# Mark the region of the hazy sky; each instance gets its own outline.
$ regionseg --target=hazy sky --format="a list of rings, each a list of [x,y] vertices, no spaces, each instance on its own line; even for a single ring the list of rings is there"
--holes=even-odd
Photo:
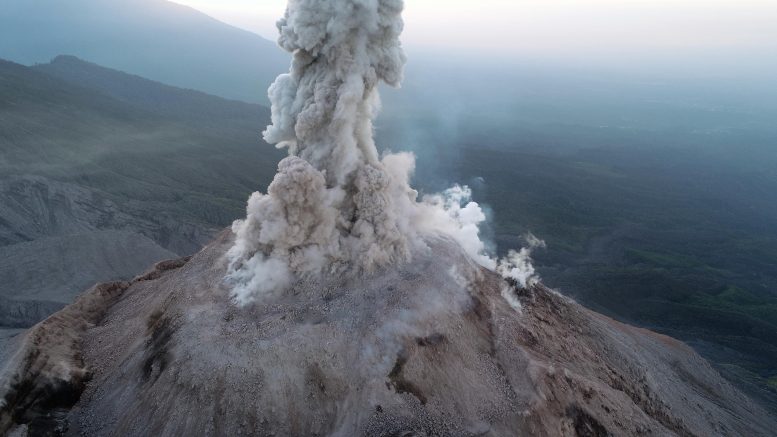
[[[777,0],[406,0],[406,28],[403,40],[409,48],[426,48],[460,50],[474,49],[491,54],[568,55],[626,55],[635,53],[650,56],[652,52],[710,50],[762,51],[766,48],[777,48]],[[282,15],[286,0],[177,0],[233,25],[251,30],[271,39],[275,39],[275,21]]]

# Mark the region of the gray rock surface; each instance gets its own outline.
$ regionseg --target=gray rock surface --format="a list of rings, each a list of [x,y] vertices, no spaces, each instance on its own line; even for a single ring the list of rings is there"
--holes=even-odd
[[[64,307],[66,303],[39,300],[29,299],[17,300],[0,297],[0,329],[22,329],[30,327]],[[4,362],[0,356],[0,358],[0,365]]]
[[[46,300],[66,304],[72,302],[76,296],[97,282],[131,278],[160,260],[179,258],[175,253],[162,248],[143,235],[128,231],[107,230],[40,239],[30,242],[0,247],[0,295],[8,297],[13,296],[21,300]],[[5,284],[14,284],[13,289]]]
[[[39,176],[13,176],[0,180],[0,328],[28,328],[70,303],[84,290],[98,282],[128,279],[141,272],[148,266],[165,259],[173,259],[195,251],[210,238],[213,232],[204,225],[170,222],[149,212],[130,215],[131,207],[121,208],[109,199],[107,194],[86,187],[54,180]]]
[[[19,347],[25,331],[24,329],[16,329],[0,328],[0,374],[3,374],[5,370],[3,363],[9,362],[11,357]]]
[[[161,260],[178,258],[176,254],[162,248],[143,235],[127,231],[93,231],[84,233],[38,239],[34,241],[9,245],[0,247],[0,327],[29,328],[74,300],[77,295],[96,283],[114,280],[130,279],[148,266]]]
[[[330,278],[300,281],[288,292],[246,308],[235,307],[223,282],[225,253],[233,237],[227,232],[190,260],[158,265],[151,273],[130,282],[99,285],[28,333],[14,371],[1,378],[5,390],[0,429],[33,435],[53,429],[68,435],[414,435],[545,435],[549,436],[662,435],[773,435],[777,422],[730,384],[686,345],[670,338],[613,321],[543,287],[519,289],[469,262],[455,245],[444,239],[428,238],[429,249],[416,251],[413,263],[362,278]]]
[[[118,206],[110,199],[108,194],[83,186],[55,180],[41,176],[28,175],[8,177],[0,180],[0,246],[26,242],[46,237],[85,234],[93,231],[112,230],[127,231],[144,235],[149,239],[159,242],[168,252],[186,254],[199,250],[212,237],[212,229],[200,224],[181,222],[156,216],[146,209],[140,214],[132,210],[132,205]]]

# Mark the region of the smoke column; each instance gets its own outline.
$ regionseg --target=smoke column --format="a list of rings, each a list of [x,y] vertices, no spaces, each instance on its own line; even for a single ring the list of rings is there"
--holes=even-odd
[[[228,282],[233,286],[233,296],[238,303],[245,304],[269,294],[283,292],[295,279],[322,274],[364,274],[391,264],[409,262],[414,246],[424,246],[423,234],[444,234],[456,240],[474,260],[491,269],[498,269],[497,261],[487,256],[477,228],[486,218],[466,187],[456,187],[441,195],[428,197],[419,202],[408,182],[416,164],[411,153],[390,154],[380,157],[374,142],[372,124],[379,108],[378,86],[380,82],[399,87],[406,58],[399,39],[402,29],[403,0],[289,0],[285,15],[278,23],[280,47],[294,54],[290,72],[279,76],[269,90],[273,122],[263,134],[267,142],[288,150],[290,156],[279,163],[278,171],[266,194],[254,193],[249,200],[246,219],[232,225],[237,240],[229,253]]]

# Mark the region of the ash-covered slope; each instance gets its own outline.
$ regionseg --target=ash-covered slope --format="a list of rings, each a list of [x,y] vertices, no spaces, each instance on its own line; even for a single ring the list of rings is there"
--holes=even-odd
[[[769,415],[724,380],[690,348],[670,338],[622,324],[592,312],[539,285],[526,290],[509,286],[501,277],[472,263],[457,245],[444,238],[425,238],[430,249],[416,251],[413,262],[378,272],[367,278],[298,281],[289,292],[248,307],[236,307],[223,280],[227,267],[224,253],[235,243],[233,235],[228,232],[193,258],[159,265],[153,272],[130,283],[103,284],[87,292],[75,303],[32,329],[15,359],[14,372],[6,373],[4,405],[0,417],[1,429],[34,435],[56,429],[68,435],[546,435],[558,436],[645,435],[770,435],[777,425]]]

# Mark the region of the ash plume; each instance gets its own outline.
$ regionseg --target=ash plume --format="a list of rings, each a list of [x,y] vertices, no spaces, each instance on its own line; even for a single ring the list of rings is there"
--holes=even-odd
[[[534,274],[515,273],[525,267],[528,256],[497,261],[486,254],[485,247],[479,236],[479,226],[486,218],[466,187],[455,187],[441,194],[420,199],[408,183],[415,166],[414,156],[407,153],[379,155],[373,137],[373,122],[380,105],[377,87],[381,81],[396,88],[400,84],[406,59],[399,38],[403,28],[403,0],[289,0],[285,15],[278,23],[280,47],[294,54],[290,72],[279,76],[269,90],[273,122],[263,134],[267,142],[288,150],[290,156],[279,163],[278,171],[266,194],[254,193],[249,200],[246,219],[234,222],[235,244],[228,253],[229,267],[227,279],[233,287],[233,296],[238,303],[245,304],[265,295],[282,292],[297,279],[323,274],[364,274],[389,265],[411,261],[412,248],[425,245],[423,235],[442,234],[457,241],[471,258],[482,265],[518,277],[524,285]]]

